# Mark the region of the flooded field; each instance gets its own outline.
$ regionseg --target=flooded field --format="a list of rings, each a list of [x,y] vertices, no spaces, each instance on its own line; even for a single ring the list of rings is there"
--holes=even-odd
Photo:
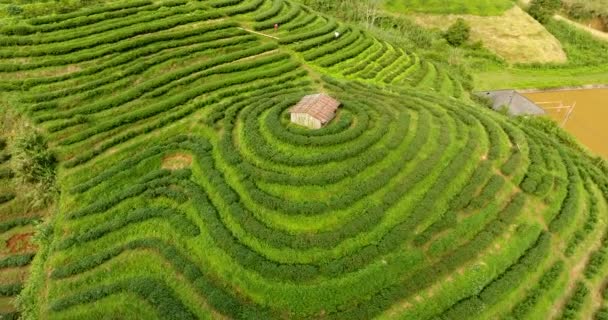
[[[597,154],[602,156],[608,160],[608,89],[590,89],[586,90],[550,91],[535,93],[528,93],[523,94],[541,107],[556,121],[568,131],[577,137],[580,141]]]

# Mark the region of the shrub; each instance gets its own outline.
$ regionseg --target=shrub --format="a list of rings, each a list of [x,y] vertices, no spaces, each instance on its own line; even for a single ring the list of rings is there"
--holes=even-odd
[[[552,17],[561,7],[561,0],[532,0],[528,9],[528,13],[537,20],[542,23],[548,22]]]
[[[39,132],[28,127],[24,127],[19,134],[14,142],[12,163],[15,173],[15,177],[22,182],[33,186],[29,194],[31,207],[43,207],[49,204],[56,196],[59,192],[55,182],[55,173],[57,162],[55,155],[48,149],[46,138]]]
[[[9,5],[6,9],[8,14],[13,16],[21,14],[23,11],[23,9],[19,6],[13,5]]]
[[[444,37],[450,45],[458,47],[464,44],[470,37],[470,33],[471,29],[467,22],[463,18],[459,18],[454,24],[450,26],[446,32],[445,31]]]

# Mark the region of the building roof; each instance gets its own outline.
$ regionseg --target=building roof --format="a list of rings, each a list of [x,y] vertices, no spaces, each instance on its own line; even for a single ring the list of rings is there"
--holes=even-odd
[[[515,90],[496,90],[494,91],[476,92],[477,95],[491,99],[493,103],[493,109],[498,110],[504,107],[508,107],[509,114],[517,116],[520,115],[543,115],[547,113],[541,108],[533,102]]]
[[[290,113],[304,113],[309,115],[319,120],[323,123],[327,123],[329,121],[333,119],[335,112],[340,105],[340,102],[325,94],[315,94],[313,95],[308,95],[302,98],[299,103],[290,109]]]

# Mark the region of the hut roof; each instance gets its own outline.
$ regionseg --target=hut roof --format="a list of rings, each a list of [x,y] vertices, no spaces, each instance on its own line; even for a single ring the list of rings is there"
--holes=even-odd
[[[323,123],[326,123],[332,119],[333,119],[336,109],[340,106],[340,102],[325,94],[315,94],[311,95],[308,95],[302,98],[299,103],[290,109],[290,113],[303,113],[308,114],[313,117],[319,120]]]

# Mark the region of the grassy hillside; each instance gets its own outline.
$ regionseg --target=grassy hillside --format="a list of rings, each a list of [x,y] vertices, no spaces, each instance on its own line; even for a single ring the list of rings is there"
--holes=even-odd
[[[22,119],[6,109],[1,109],[0,114],[0,252],[0,319],[16,319],[18,314],[15,304],[15,297],[19,294],[30,274],[30,264],[37,250],[34,238],[36,226],[48,213],[47,203],[36,194],[37,187],[33,181],[24,180],[21,171],[24,164],[23,157],[25,137],[23,134]]]
[[[420,49],[428,52],[427,56],[437,56],[453,65],[457,65],[475,77],[474,86],[476,90],[486,90],[506,88],[551,88],[608,83],[608,41],[605,41],[605,34],[593,35],[583,28],[576,26],[563,19],[550,19],[546,24],[540,24],[519,8],[513,8],[498,16],[427,14],[413,14],[399,15],[400,19],[416,21],[417,25],[425,27],[425,30],[418,30],[417,26],[409,27],[414,32],[404,32],[408,40],[414,41],[418,38],[424,38],[429,46],[417,45]],[[457,48],[451,47],[444,43],[442,32],[459,18],[465,19],[471,27],[471,39],[467,45]],[[394,15],[395,11],[384,13],[389,16]]]
[[[599,40],[589,33],[572,26],[566,22],[558,20],[552,20],[544,25],[561,43],[568,57],[568,62],[564,64],[548,64],[516,65],[505,68],[504,65],[493,65],[477,72],[476,79],[476,87],[480,89],[485,88],[540,88],[574,86],[608,83],[608,41]]]
[[[539,119],[511,119],[472,103],[457,77],[432,61],[296,3],[282,0],[161,1],[115,2],[62,14],[29,18],[0,27],[0,80],[2,107],[24,114],[45,134],[61,165],[57,178],[61,191],[57,210],[38,229],[39,250],[19,304],[27,319],[196,319],[203,318],[266,319],[383,319],[545,318],[549,315],[587,318],[600,310],[608,266],[603,245],[608,237],[608,169],[581,151],[575,142],[554,125]],[[287,109],[305,95],[323,90],[343,102],[336,119],[319,131],[310,131],[289,123]]]
[[[545,29],[543,25],[536,21],[519,7],[514,7],[503,14],[498,16],[456,15],[418,15],[412,16],[415,22],[428,28],[438,28],[443,32],[459,19],[463,19],[471,26],[471,42],[480,42],[483,46],[509,63],[563,63],[567,62],[567,56],[557,38]]]
[[[385,4],[386,8],[393,12],[414,13],[412,12],[422,13],[445,14],[470,14],[486,16],[499,15],[508,9],[514,6],[514,0],[458,0],[452,1],[430,0],[385,0]]]

